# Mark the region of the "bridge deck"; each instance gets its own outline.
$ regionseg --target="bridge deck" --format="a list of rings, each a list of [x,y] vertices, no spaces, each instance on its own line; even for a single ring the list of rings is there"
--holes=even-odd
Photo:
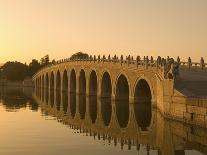
[[[179,77],[175,82],[175,89],[182,93],[183,95],[191,97],[207,98],[207,72],[200,70],[192,70],[182,69],[181,68]]]

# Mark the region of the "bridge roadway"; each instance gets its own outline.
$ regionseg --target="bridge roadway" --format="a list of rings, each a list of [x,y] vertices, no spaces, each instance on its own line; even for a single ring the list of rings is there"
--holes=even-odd
[[[129,56],[124,60],[122,55],[120,59],[118,57],[108,58],[98,56],[98,58],[90,56],[90,58],[86,60],[75,60],[65,59],[49,65],[39,71],[33,76],[33,80],[36,92],[43,101],[48,100],[53,93],[56,94],[63,92],[91,95],[96,95],[102,98],[110,98],[117,101],[125,101],[126,104],[131,103],[135,104],[139,102],[151,102],[153,106],[157,108],[164,116],[194,124],[200,125],[207,128],[207,87],[205,87],[207,80],[207,65],[202,61],[200,63],[194,63],[189,59],[187,63],[178,61],[176,62],[169,58],[167,60],[160,57],[156,60],[151,59],[149,60],[147,56],[142,60],[138,56],[136,60]],[[54,96],[56,99],[57,95]]]
[[[43,113],[50,116],[56,117],[59,122],[67,125],[78,133],[90,136],[98,140],[102,140],[104,144],[108,144],[116,146],[119,145],[121,149],[128,149],[137,148],[137,150],[144,150],[148,152],[153,149],[159,155],[167,154],[168,155],[185,154],[185,150],[189,150],[194,149],[207,154],[207,140],[206,129],[198,127],[186,125],[180,122],[164,119],[162,115],[154,109],[144,107],[140,104],[128,104],[129,113],[123,113],[119,116],[120,110],[124,111],[127,107],[120,106],[120,104],[116,104],[112,100],[108,102],[98,99],[93,96],[88,97],[80,95],[69,94],[62,92],[62,99],[58,98],[54,102],[46,101],[47,100],[42,101],[39,97],[34,94],[33,96],[40,106]],[[127,117],[127,122],[124,127],[123,125],[125,121]]]

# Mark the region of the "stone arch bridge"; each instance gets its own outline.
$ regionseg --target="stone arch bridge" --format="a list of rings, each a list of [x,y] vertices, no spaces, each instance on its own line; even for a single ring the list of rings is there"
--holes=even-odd
[[[152,102],[152,105],[158,108],[163,114],[174,115],[179,118],[184,119],[186,111],[182,110],[178,111],[176,109],[178,105],[172,105],[173,102],[177,102],[186,104],[189,94],[193,94],[190,87],[187,91],[180,86],[179,82],[182,81],[182,84],[191,81],[191,82],[196,81],[202,82],[207,85],[207,69],[204,60],[199,63],[193,63],[189,57],[188,62],[181,62],[179,58],[176,62],[170,58],[165,59],[160,57],[155,60],[151,57],[150,61],[146,56],[142,61],[139,56],[135,60],[130,56],[126,57],[126,61],[122,55],[120,59],[116,55],[112,58],[103,56],[102,59],[99,55],[98,58],[90,56],[89,59],[72,60],[68,59],[61,60],[47,66],[39,71],[33,76],[33,80],[36,92],[42,100],[49,100],[52,93],[64,91],[70,93],[74,93],[90,95],[96,95],[102,98],[108,97],[118,101],[127,101],[128,103],[145,102]],[[188,78],[188,76],[195,72],[200,74],[194,74],[193,78]],[[195,95],[192,97],[197,97],[200,101],[201,97]],[[184,106],[183,109],[187,109]]]

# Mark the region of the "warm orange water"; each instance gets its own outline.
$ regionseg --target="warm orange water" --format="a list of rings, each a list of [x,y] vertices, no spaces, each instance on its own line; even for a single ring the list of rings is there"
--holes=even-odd
[[[107,154],[110,155],[114,154],[123,155],[148,155],[157,155],[161,153],[166,146],[152,146],[145,144],[140,143],[146,141],[141,139],[139,146],[133,140],[130,149],[125,139],[125,141],[122,149],[121,143],[118,139],[117,145],[115,146],[113,137],[116,133],[110,133],[110,130],[107,131],[108,138],[104,139],[102,135],[100,135],[100,141],[98,136],[94,136],[88,132],[82,132],[78,129],[72,129],[71,126],[72,122],[67,114],[64,116],[60,114],[55,116],[55,111],[52,115],[47,106],[39,105],[34,100],[29,97],[27,97],[23,94],[21,88],[16,90],[1,90],[0,97],[0,155],[64,155],[68,154],[81,155],[103,155]],[[180,142],[187,143],[177,146],[179,142],[176,141],[176,137],[181,137],[177,139],[182,139],[182,135],[176,135],[176,131],[175,133],[169,133],[166,137],[171,137],[174,144],[173,144],[171,149],[175,149],[179,148],[180,150],[184,149],[185,155],[204,155],[206,150],[207,150],[206,137],[203,137],[203,143],[189,143],[192,144],[202,146],[201,150],[196,150],[197,147],[193,148],[193,145],[187,145],[189,140],[183,140]],[[127,133],[123,131],[121,132],[117,130],[117,138],[119,139],[119,133],[127,138]],[[165,135],[155,133],[158,135],[151,135],[154,142],[159,135],[165,137]],[[173,152],[176,155],[184,155],[173,150],[169,152],[169,154]],[[84,128],[84,123],[79,125]],[[134,135],[134,136],[139,135],[138,131]],[[111,135],[111,141],[107,140]],[[204,135],[207,130],[203,129]],[[96,133],[100,132],[97,128]],[[92,128],[91,130],[92,134],[94,132]],[[154,124],[159,128],[159,125]],[[131,137],[130,132],[128,137]]]

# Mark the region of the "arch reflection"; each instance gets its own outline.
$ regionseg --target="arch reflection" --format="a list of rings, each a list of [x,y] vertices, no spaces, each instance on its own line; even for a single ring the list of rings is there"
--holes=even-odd
[[[94,96],[89,96],[89,110],[90,116],[92,123],[96,123],[95,122],[97,118],[97,96],[96,95]]]
[[[56,107],[59,112],[61,105],[61,94],[60,90],[56,90]]]
[[[116,114],[118,122],[121,128],[126,128],[128,124],[129,118],[129,101],[127,100],[116,100],[115,103],[116,101],[115,105],[116,103]]]
[[[79,97],[79,109],[80,119],[84,119],[85,118],[86,108],[86,95],[84,94],[80,94]]]
[[[134,104],[128,104],[130,109],[129,113],[131,113],[128,121],[124,115],[124,109],[126,108],[121,108],[122,102],[114,106],[114,103],[111,103],[111,98],[103,98],[100,100],[93,96],[87,100],[87,96],[80,95],[76,101],[76,94],[70,94],[70,105],[68,111],[70,108],[70,113],[66,112],[67,106],[67,94],[62,94],[62,100],[61,104],[64,107],[59,111],[54,111],[55,108],[52,108],[41,101],[40,104],[45,104],[42,108],[45,114],[57,117],[59,122],[60,120],[64,123],[62,124],[66,124],[70,127],[75,130],[75,133],[82,134],[89,136],[93,136],[94,139],[103,140],[104,143],[114,144],[115,147],[119,146],[122,150],[126,149],[130,150],[136,147],[138,154],[156,154],[154,155],[168,154],[175,155],[180,153],[187,152],[183,148],[187,149],[192,142],[188,142],[186,135],[196,138],[191,140],[193,140],[193,144],[196,144],[195,140],[200,136],[205,139],[206,136],[205,131],[200,128],[193,128],[185,125],[176,121],[176,122],[166,120],[158,113],[151,108],[151,102],[145,102],[141,101]],[[76,115],[76,106],[78,107],[80,113]],[[89,110],[86,110],[85,105],[89,104]],[[199,145],[193,145],[194,149],[198,146],[201,147],[200,142]],[[119,119],[119,125],[117,125],[117,119]],[[147,130],[149,125],[151,126],[150,130]],[[207,146],[207,144],[203,143],[203,147]],[[95,103],[98,101],[102,102],[99,104]],[[123,105],[127,105],[125,102]],[[121,115],[116,115],[119,113]],[[175,130],[178,128],[180,130]],[[151,119],[152,116],[153,122]],[[124,100],[120,100],[121,102]]]
[[[62,92],[62,101],[64,114],[66,114],[68,110],[68,93],[66,92]]]
[[[112,113],[112,105],[111,98],[101,98],[101,113],[103,121],[105,126],[108,126],[110,124]]]
[[[152,110],[151,103],[150,101],[148,102],[142,102],[134,104],[134,110],[136,121],[138,125],[141,129],[141,130],[145,131],[149,130],[147,128],[150,126],[152,117]]]
[[[72,93],[70,93],[70,109],[71,117],[74,118],[76,113],[76,94]]]

